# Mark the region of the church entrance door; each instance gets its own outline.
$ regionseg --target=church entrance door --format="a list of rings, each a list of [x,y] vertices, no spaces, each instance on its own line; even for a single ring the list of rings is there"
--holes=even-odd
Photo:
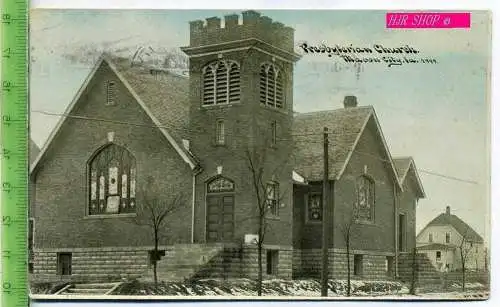
[[[207,195],[207,242],[224,242],[231,241],[234,236],[234,196],[230,194],[219,194],[215,195]]]

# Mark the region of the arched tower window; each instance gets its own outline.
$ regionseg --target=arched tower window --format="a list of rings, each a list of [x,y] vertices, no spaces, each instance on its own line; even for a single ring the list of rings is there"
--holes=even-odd
[[[375,197],[374,190],[375,188],[374,181],[370,178],[364,175],[357,178],[356,184],[357,194],[357,200],[355,205],[355,209],[356,217],[358,221],[374,221],[374,215]]]
[[[205,66],[202,71],[203,75],[203,95],[202,99],[203,105],[226,104],[239,102],[240,98],[240,67],[237,62],[228,60],[220,60],[211,63]]]
[[[283,108],[284,105],[283,100],[283,73],[278,67],[273,64],[269,63],[265,63],[261,65],[260,72],[260,100],[261,104],[271,106],[277,108]]]
[[[100,149],[92,156],[89,162],[89,204],[88,215],[130,213],[135,212],[136,202],[136,164],[135,159],[129,151],[123,147],[114,144],[110,144]]]

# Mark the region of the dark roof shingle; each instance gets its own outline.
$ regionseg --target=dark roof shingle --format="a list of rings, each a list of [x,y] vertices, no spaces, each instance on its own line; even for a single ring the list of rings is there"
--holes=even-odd
[[[152,75],[150,68],[139,65],[132,66],[128,59],[118,58],[112,58],[111,60],[119,72],[127,81],[135,92],[147,106],[155,117],[159,120],[162,126],[174,137],[177,142],[181,144],[182,139],[187,137],[189,116],[189,79],[166,71],[162,71],[159,76]]]
[[[295,115],[293,125],[295,171],[310,181],[323,180],[323,127],[329,128],[329,139],[330,143],[329,150],[329,177],[333,179],[337,179],[354,145],[366,122],[373,111],[372,106],[366,106],[362,107],[358,107],[308,113],[300,113]]]

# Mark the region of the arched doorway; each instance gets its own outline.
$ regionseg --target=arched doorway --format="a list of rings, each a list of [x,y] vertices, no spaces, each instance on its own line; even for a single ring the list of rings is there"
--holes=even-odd
[[[206,242],[224,242],[231,241],[234,236],[234,182],[222,176],[219,176],[209,181],[207,185],[206,212],[207,221],[206,222]]]

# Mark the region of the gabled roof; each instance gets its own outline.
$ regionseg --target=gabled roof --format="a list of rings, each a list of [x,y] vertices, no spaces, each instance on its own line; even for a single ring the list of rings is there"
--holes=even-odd
[[[428,223],[424,229],[431,226],[450,226],[454,228],[462,237],[465,237],[465,240],[479,243],[483,243],[484,241],[482,237],[472,228],[466,223],[454,214],[442,213]]]
[[[178,76],[166,74],[162,75],[162,80],[158,80],[150,73],[149,69],[142,67],[132,66],[128,60],[117,58],[112,58],[103,54],[99,59],[70,104],[68,106],[64,113],[66,115],[70,114],[96,73],[102,65],[107,64],[129,91],[159,129],[183,160],[193,169],[198,167],[196,160],[192,154],[182,145],[182,138],[186,132],[189,108],[187,103],[188,95],[188,79]],[[68,117],[62,116],[42,149],[40,154],[32,164],[30,169],[30,173],[34,171],[38,164],[45,154],[64,123]]]
[[[351,107],[328,111],[323,111],[308,113],[300,113],[295,115],[293,123],[295,170],[309,181],[318,181],[323,180],[323,127],[329,128],[329,177],[333,180],[338,180],[342,175],[370,119],[373,119],[377,127],[377,132],[382,140],[386,155],[386,159],[396,182],[400,188],[400,186],[397,173],[374,110],[372,106],[364,106],[360,107]]]
[[[412,157],[397,157],[393,159],[394,163],[399,179],[401,185],[402,187],[405,181],[409,176],[413,176],[416,182],[420,198],[425,198],[425,192],[414,161]]]

